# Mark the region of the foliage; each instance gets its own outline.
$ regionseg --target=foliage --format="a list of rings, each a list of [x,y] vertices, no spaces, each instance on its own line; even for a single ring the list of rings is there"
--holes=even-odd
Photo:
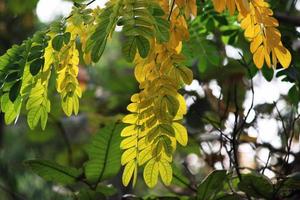
[[[111,196],[115,193],[113,188],[109,188],[103,185],[100,185],[100,183],[118,174],[120,167],[120,158],[121,152],[119,148],[120,139],[119,135],[123,125],[117,124],[110,124],[100,130],[88,146],[86,150],[90,159],[83,164],[84,168],[80,169],[60,165],[54,162],[45,160],[29,160],[24,163],[34,172],[46,180],[51,181],[72,187],[75,187],[76,184],[84,184],[87,186],[79,190],[77,195],[79,199],[95,199],[98,195],[107,196]]]
[[[275,4],[262,0],[214,0],[210,1],[182,0],[163,1],[151,0],[109,0],[103,8],[88,8],[92,2],[75,1],[71,14],[67,17],[53,23],[45,30],[39,31],[19,45],[15,45],[0,57],[0,103],[6,124],[16,123],[24,112],[27,116],[27,122],[30,129],[41,129],[47,131],[47,126],[55,125],[62,133],[67,145],[68,162],[72,165],[72,150],[60,119],[63,113],[69,118],[86,110],[91,132],[97,132],[86,147],[86,156],[79,156],[81,160],[80,164],[70,167],[65,163],[37,159],[25,161],[25,165],[44,179],[61,185],[72,192],[69,196],[75,199],[105,199],[117,194],[116,188],[106,185],[107,181],[118,175],[123,165],[122,182],[124,186],[142,187],[137,183],[141,169],[146,187],[153,188],[159,184],[159,178],[163,185],[171,191],[175,187],[174,191],[160,197],[144,195],[141,199],[209,199],[213,200],[230,199],[285,199],[299,192],[299,175],[290,171],[282,172],[287,167],[298,119],[297,108],[299,101],[299,74],[295,56],[296,52],[291,47],[291,42],[287,40],[288,34],[281,28],[271,8]],[[243,104],[248,88],[254,99],[253,76],[260,72],[270,82],[273,78],[274,74],[293,84],[287,96],[291,104],[291,116],[282,116],[275,102],[266,113],[270,115],[276,111],[283,130],[282,138],[283,148],[279,149],[258,142],[247,133],[251,127],[255,127],[257,118],[248,123],[250,112],[255,110],[253,99],[249,110],[243,110]],[[120,65],[134,65],[133,74],[127,79],[107,75],[113,67],[108,70],[90,68],[91,74],[97,70],[105,77],[95,78],[112,88],[108,93],[116,99],[108,97],[105,101],[114,102],[107,106],[100,107],[97,101],[105,96],[107,92],[96,86],[92,90],[80,77],[84,65],[92,65],[104,61],[106,52],[115,41],[116,35],[121,37],[121,45],[116,48],[125,60],[119,59]],[[239,164],[239,146],[242,142],[256,147],[269,148],[279,162],[269,165],[269,157],[265,167],[261,169],[245,171]],[[192,153],[199,154],[199,145],[211,172],[203,180],[204,172],[200,179],[177,165],[178,157]],[[239,46],[243,50],[238,60],[229,59],[224,52],[227,45]],[[123,83],[134,77],[139,87],[122,95],[114,96],[114,91],[126,90]],[[201,98],[199,93],[187,91],[184,85],[189,85],[197,79],[204,88],[205,98]],[[202,147],[204,143],[215,145],[214,141],[221,146],[219,152],[206,153]],[[219,99],[214,95],[209,86],[211,80],[216,80],[221,89]],[[267,168],[279,170],[277,180],[272,180],[263,174]],[[235,116],[233,128],[228,131],[226,122],[231,116]],[[212,134],[206,143],[202,137],[202,132],[210,132],[218,135]],[[222,151],[226,152],[230,163],[225,167]],[[195,96],[196,100],[190,105],[184,100]],[[87,102],[79,106],[83,94],[87,96]],[[98,132],[100,117],[105,127]],[[222,163],[222,170],[214,170],[217,163]],[[99,116],[98,109],[106,113],[109,117]],[[129,95],[132,95],[126,112],[123,106],[129,101]],[[120,121],[115,122],[120,118],[119,113],[126,115]],[[93,97],[97,92],[101,94],[99,99]],[[139,197],[123,197],[127,199],[139,199]],[[226,61],[230,67],[224,67]],[[282,69],[276,74],[276,68]],[[115,62],[108,61],[110,66]],[[116,29],[122,30],[118,34]]]

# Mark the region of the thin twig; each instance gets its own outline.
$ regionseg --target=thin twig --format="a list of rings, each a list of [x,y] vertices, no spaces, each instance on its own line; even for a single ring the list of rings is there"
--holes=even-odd
[[[71,144],[66,131],[61,121],[57,119],[50,113],[49,116],[53,121],[55,125],[56,125],[59,130],[59,131],[62,136],[64,142],[66,146],[68,155],[68,160],[69,164],[72,164],[73,162],[73,153],[72,149]]]
[[[239,170],[238,151],[239,143],[238,144],[239,138],[238,126],[239,112],[239,108],[237,100],[237,86],[235,83],[234,88],[234,97],[235,107],[236,107],[234,115],[235,115],[235,119],[233,131],[232,136],[233,137],[231,143],[232,143],[232,147],[234,159],[234,166],[236,170],[236,172],[240,181],[242,180],[241,174]]]
[[[171,16],[175,5],[175,0],[173,0],[170,12],[168,17],[168,21],[170,21]]]

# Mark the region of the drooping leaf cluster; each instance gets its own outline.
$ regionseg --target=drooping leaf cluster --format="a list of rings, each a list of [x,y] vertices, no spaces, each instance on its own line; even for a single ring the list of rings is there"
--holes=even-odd
[[[184,84],[190,84],[192,80],[192,72],[186,67],[181,64],[184,58],[181,54],[182,41],[189,39],[189,34],[186,20],[193,14],[196,15],[196,1],[191,1],[188,3],[179,1],[175,3],[175,7],[170,7],[168,2],[161,2],[161,6],[166,14],[164,16],[167,20],[169,12],[171,14],[169,18],[170,26],[169,42],[162,41],[156,38],[152,39],[149,55],[145,58],[141,55],[134,53],[135,71],[135,76],[140,85],[141,92],[132,96],[131,101],[133,102],[126,108],[132,113],[124,117],[123,122],[130,125],[123,130],[121,134],[125,138],[121,144],[121,148],[125,150],[122,156],[121,163],[125,166],[123,174],[123,183],[127,186],[132,178],[135,185],[138,171],[138,166],[144,166],[144,180],[149,187],[154,187],[157,183],[159,175],[165,185],[169,185],[172,180],[172,169],[171,165],[173,153],[176,148],[177,142],[184,146],[187,144],[187,132],[181,121],[186,113],[186,107],[183,97],[176,91]],[[182,13],[179,11],[187,9],[187,11]]]
[[[264,0],[213,0],[215,8],[218,12],[222,12],[225,8],[229,8],[230,14],[234,14],[235,10],[238,10],[239,14],[239,21],[241,21],[241,28],[245,30],[245,36],[251,43],[250,49],[253,54],[253,60],[255,64],[258,68],[262,68],[265,62],[268,67],[273,67],[275,70],[278,62],[285,68],[289,67],[291,60],[291,55],[288,49],[284,47],[281,41],[281,34],[276,27],[280,26],[278,22],[273,16],[273,11],[269,7],[271,6]]]

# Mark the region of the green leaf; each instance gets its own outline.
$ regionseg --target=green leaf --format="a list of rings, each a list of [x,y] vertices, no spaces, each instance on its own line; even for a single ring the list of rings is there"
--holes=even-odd
[[[37,126],[38,123],[41,119],[41,125],[43,130],[45,129],[47,120],[48,118],[48,114],[46,108],[42,106],[38,106],[36,107],[32,107],[34,108],[30,109],[27,115],[27,121],[30,128],[33,129]]]
[[[44,52],[42,51],[39,51],[35,52],[31,52],[27,59],[28,62],[30,62],[43,56]]]
[[[207,31],[212,32],[215,30],[215,23],[213,18],[211,17],[207,20],[206,27]]]
[[[30,161],[25,161],[25,165],[31,169],[34,172],[43,178],[48,181],[52,181],[56,183],[66,184],[70,184],[76,182],[78,178],[79,178],[81,174],[79,170],[75,168],[63,166],[51,161],[43,160],[28,160]]]
[[[173,171],[173,175],[172,184],[177,185],[181,187],[186,187],[190,185],[190,182],[188,178],[182,173],[181,169],[180,169],[176,166],[173,163],[172,167]]]
[[[20,80],[15,83],[14,84],[11,88],[9,92],[9,98],[11,102],[14,102],[20,94],[21,84],[22,86],[22,81]]]
[[[152,8],[152,12],[151,12],[153,16],[161,17],[165,15],[165,13],[163,9],[157,4],[153,4],[151,8]]]
[[[134,60],[137,50],[137,48],[136,37],[132,36],[133,37],[128,37],[122,48],[123,56],[124,54],[125,58],[128,62],[132,62]]]
[[[22,46],[13,45],[12,48],[9,49],[5,54],[0,57],[0,70],[2,70],[6,68],[12,61],[11,59],[15,57],[18,53],[21,47]]]
[[[169,35],[170,25],[169,21],[166,20],[160,17],[155,17],[156,25],[155,29],[156,31],[156,37],[159,43],[166,42],[168,41],[170,36]]]
[[[215,198],[215,200],[240,200],[241,199],[238,195],[232,194],[226,194],[224,195],[225,194],[221,195],[220,196]]]
[[[91,191],[93,190],[82,188],[84,189],[81,189],[77,195],[77,199],[84,200],[94,200],[95,198],[95,191]],[[102,198],[105,199],[105,198],[106,197]]]
[[[201,74],[209,69],[209,66],[219,66],[221,62],[221,57],[217,47],[216,44],[211,41],[208,40],[204,37],[198,35],[198,33],[193,33],[195,34],[191,34],[191,39],[190,41],[185,43],[183,50],[184,54],[190,59],[192,60],[196,58],[197,58],[198,62],[198,69]]]
[[[300,187],[300,172],[296,172],[292,174],[291,174],[286,177],[287,178],[284,182],[284,186],[288,186],[290,188],[299,189]]]
[[[117,20],[119,16],[119,12],[121,4],[121,0],[116,2],[111,2],[111,3],[106,5],[106,6],[102,11],[98,18],[98,23],[95,32],[89,38],[87,42],[87,47],[84,51],[89,52],[91,51],[91,57],[93,62],[98,62],[101,57],[105,49],[107,41],[107,38],[111,35],[115,28]]]
[[[204,181],[202,181],[198,188],[197,196],[197,200],[206,200],[213,199],[217,194],[217,193],[221,191],[224,186],[224,183],[227,179],[226,170],[217,170],[215,171],[214,171],[205,178]]]
[[[70,41],[71,35],[71,33],[70,32],[66,32],[65,34],[64,32],[63,39],[63,40],[66,46]]]
[[[174,116],[177,114],[180,104],[178,100],[174,97],[170,95],[165,95],[162,100],[163,101],[165,102],[168,110],[171,115]]]
[[[300,95],[297,85],[295,85],[289,90],[288,95],[288,96],[291,102],[292,103],[297,106],[298,103],[300,99]]]
[[[263,75],[268,82],[269,80],[269,82],[273,79],[274,75],[274,70],[266,67],[265,65],[261,70]]]
[[[141,36],[137,36],[136,39],[136,45],[138,49],[139,53],[142,58],[146,58],[149,52],[150,47],[150,43],[149,42],[145,37]]]
[[[91,55],[91,57],[93,61],[94,62],[100,61],[99,60],[101,57],[105,49],[107,41],[107,38],[106,37],[104,38],[100,41],[99,42],[97,45],[96,43],[92,50]]]
[[[89,161],[85,163],[85,174],[88,180],[98,182],[109,178],[115,176],[119,172],[121,165],[121,155],[120,144],[121,138],[120,133],[124,126],[119,124],[110,124],[100,130],[94,137],[89,145],[88,145],[86,150],[89,157]]]
[[[11,82],[16,81],[19,77],[19,72],[11,71],[13,72],[11,72],[6,76],[5,81],[6,82]]]
[[[16,102],[11,102],[9,98],[9,95],[10,94],[6,93],[2,95],[1,100],[1,107],[2,111],[5,113],[5,122],[6,124],[10,124],[16,119],[20,112],[21,108],[21,98],[19,95],[17,98],[15,101]]]
[[[77,195],[77,198],[75,199],[82,200],[88,200],[103,199],[107,199],[107,195],[105,195],[105,194],[98,191],[98,190],[96,191],[86,188],[82,189],[81,189]]]
[[[115,195],[118,191],[116,188],[110,185],[111,186],[102,185],[98,185],[96,191],[100,193],[105,195],[106,196],[111,196]]]
[[[253,172],[253,173],[248,174],[244,174],[243,173],[241,182],[238,184],[238,188],[242,191],[251,196],[257,198],[261,198],[272,199],[273,190],[273,186],[270,180],[265,176],[264,175]]]
[[[32,75],[33,76],[37,75],[40,71],[43,65],[44,65],[45,59],[43,58],[39,58],[35,60],[30,64],[30,72]]]
[[[55,36],[52,41],[52,46],[54,50],[59,51],[60,51],[63,45],[65,39],[64,35],[60,34],[56,36]]]

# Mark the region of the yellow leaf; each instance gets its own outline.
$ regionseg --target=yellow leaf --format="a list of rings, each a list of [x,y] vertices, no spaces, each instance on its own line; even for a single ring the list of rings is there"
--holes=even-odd
[[[151,154],[151,146],[149,146],[147,147],[140,152],[138,156],[138,163],[140,166],[144,164],[151,159],[152,155]]]
[[[262,46],[260,46],[254,54],[253,57],[254,62],[257,67],[257,68],[261,69],[263,67],[264,61],[264,47]]]
[[[226,4],[225,0],[213,0],[214,7],[217,12],[222,12],[225,8],[225,4],[226,6],[225,2]]]
[[[147,163],[144,169],[143,175],[145,182],[148,187],[152,188],[157,184],[159,172],[159,166],[158,162],[156,162],[155,158],[153,158]]]
[[[251,52],[254,53],[262,43],[263,41],[263,37],[260,33],[257,37],[255,37],[251,43],[250,48]]]
[[[168,184],[169,186],[172,180],[172,168],[168,161],[164,159],[162,159],[161,161],[160,159],[159,166],[159,170],[160,176],[164,184],[168,186]]]
[[[135,135],[128,137],[122,140],[121,145],[120,143],[120,148],[123,149],[127,149],[133,147],[137,145],[137,136]]]
[[[186,146],[188,141],[188,136],[186,128],[182,125],[176,122],[175,121],[172,125],[172,127],[173,127],[175,131],[175,135],[176,139],[182,146]]]
[[[183,96],[179,94],[178,93],[176,97],[179,103],[179,108],[175,117],[174,120],[178,120],[182,119],[183,115],[185,115],[187,112],[187,108],[185,100]]]
[[[277,46],[279,47],[275,47],[274,49],[276,56],[278,59],[281,65],[285,68],[289,67],[289,66],[291,62],[291,58],[292,60],[290,52],[286,48],[282,46]]]
[[[137,155],[137,149],[135,148],[130,148],[123,152],[121,159],[121,164],[124,165],[133,160],[136,159]]]
[[[138,112],[139,108],[138,110],[138,104],[136,103],[132,103],[127,106],[127,110],[131,112]]]
[[[250,8],[249,1],[247,0],[237,0],[236,2],[238,9],[242,15],[245,15],[243,16],[247,15],[248,12],[250,12]]]
[[[233,15],[235,11],[236,5],[235,4],[235,0],[226,0],[227,6],[231,15]]]
[[[124,137],[132,136],[133,135],[137,134],[136,127],[135,125],[131,125],[126,127],[121,131],[121,136]]]
[[[125,116],[122,120],[123,123],[133,124],[137,124],[136,123],[138,119],[138,115],[136,114],[129,114]]]
[[[122,177],[122,181],[124,185],[124,186],[128,186],[129,183],[132,178],[133,178],[133,184],[134,186],[136,181],[137,175],[137,164],[135,160],[130,161],[132,162],[127,163],[124,169]]]

